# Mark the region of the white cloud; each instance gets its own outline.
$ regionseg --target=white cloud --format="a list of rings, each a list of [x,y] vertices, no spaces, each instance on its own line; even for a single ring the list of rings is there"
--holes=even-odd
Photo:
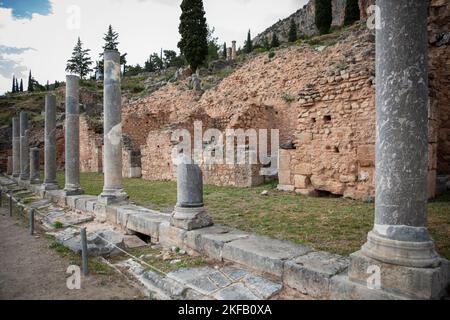
[[[34,13],[31,20],[19,20],[12,18],[11,9],[0,8],[0,45],[21,48],[34,48],[11,58],[19,64],[32,70],[34,77],[41,83],[57,80],[64,80],[66,62],[70,55],[79,35],[85,47],[91,49],[93,60],[98,58],[103,42],[102,37],[110,23],[119,34],[120,50],[128,53],[127,59],[129,64],[143,63],[151,52],[157,52],[161,49],[176,49],[179,38],[178,29],[181,0],[51,0],[53,14],[45,16]],[[215,27],[220,42],[238,40],[238,46],[242,46],[247,31],[250,27],[254,36],[281,18],[288,16],[304,4],[306,0],[257,0],[204,0],[206,15],[209,24]],[[67,26],[73,25],[73,17],[66,11],[73,5],[80,7],[80,30],[72,30]],[[12,74],[9,78],[0,74],[0,93],[9,90]]]

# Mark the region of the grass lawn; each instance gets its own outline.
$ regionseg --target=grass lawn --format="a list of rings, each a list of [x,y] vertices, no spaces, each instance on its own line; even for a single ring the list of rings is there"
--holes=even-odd
[[[310,198],[290,193],[280,192],[275,189],[276,184],[268,184],[255,188],[242,188],[205,186],[204,191],[206,208],[216,223],[230,226],[242,230],[283,240],[310,245],[316,249],[346,255],[356,251],[365,243],[367,234],[373,226],[374,216],[374,204],[340,198]],[[125,190],[130,196],[131,202],[159,210],[168,211],[176,202],[176,182],[152,182],[139,179],[124,179]],[[450,194],[446,194],[438,199],[429,203],[429,229],[436,243],[437,251],[442,255],[450,259]],[[81,184],[86,194],[96,195],[101,193],[103,184],[103,175],[94,173],[81,173]],[[58,182],[62,187],[64,178],[63,173],[58,173]],[[262,190],[269,190],[269,196],[261,196]]]

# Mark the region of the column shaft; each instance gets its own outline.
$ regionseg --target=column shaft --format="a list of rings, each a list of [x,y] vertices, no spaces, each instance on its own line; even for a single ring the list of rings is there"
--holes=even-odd
[[[13,130],[12,128],[12,133],[13,161],[13,176],[15,177],[19,177],[20,175],[20,123],[19,118],[15,117],[12,120]]]
[[[40,182],[40,156],[39,152],[40,152],[38,148],[31,148],[30,151],[30,184],[39,184]]]
[[[66,104],[65,137],[65,186],[64,190],[69,194],[78,194],[82,193],[80,186],[79,152],[79,76],[69,75],[66,78]]]
[[[428,107],[427,40],[427,1],[401,1],[379,0],[377,4],[381,10],[382,28],[376,31],[376,128],[377,133],[376,144],[376,208],[374,229],[369,235],[367,244],[362,249],[366,255],[384,262],[408,266],[423,267],[435,264],[437,260],[433,244],[427,229],[427,173],[428,151]]]
[[[104,52],[104,154],[103,156],[104,186],[101,198],[111,201],[122,201],[128,198],[123,190],[122,179],[122,138],[121,115],[121,87],[120,52],[113,50]]]
[[[20,115],[20,180],[29,180],[29,163],[30,165],[29,156],[28,133],[28,114],[25,112],[21,112]]]
[[[45,100],[45,138],[44,136],[45,146],[44,159],[45,167],[44,169],[45,173],[44,184],[44,188],[47,190],[57,189],[56,172],[57,167],[56,160],[56,97],[52,94],[47,94]]]

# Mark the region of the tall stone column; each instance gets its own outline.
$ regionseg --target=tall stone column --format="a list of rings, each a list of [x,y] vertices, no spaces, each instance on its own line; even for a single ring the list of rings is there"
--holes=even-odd
[[[56,99],[55,95],[51,94],[47,94],[45,98],[45,134],[44,141],[45,145],[44,154],[44,175],[45,173],[43,188],[44,186],[44,190],[54,190],[58,189],[56,178],[57,165],[56,162]]]
[[[39,148],[31,148],[30,151],[30,184],[37,185],[35,184],[40,184],[40,152]]]
[[[233,60],[235,60],[237,56],[236,45],[236,41],[232,41],[232,45],[231,58]]]
[[[103,158],[104,184],[103,191],[99,198],[105,204],[124,201],[128,199],[128,195],[123,191],[122,176],[122,135],[121,112],[121,80],[120,53],[115,50],[108,50],[104,52],[104,149]]]
[[[25,112],[21,112],[20,115],[20,180],[24,181],[29,180],[29,163],[30,165],[29,156],[28,133],[28,114]]]
[[[427,34],[427,1],[392,0],[378,0],[377,4],[381,11],[381,29],[376,31],[376,196],[375,225],[361,251],[353,255],[349,274],[350,280],[363,281],[368,277],[368,267],[375,265],[381,269],[380,285],[382,289],[420,298],[437,298],[448,279],[447,262],[440,258],[434,250],[434,244],[427,230],[427,174],[428,152],[428,107]]]
[[[12,142],[13,152],[12,150],[13,156],[13,177],[20,177],[20,123],[19,118],[15,117],[12,120]]]
[[[232,60],[232,49],[230,46],[227,50],[227,59],[228,61]]]
[[[66,75],[66,98],[65,102],[66,106],[65,135],[65,186],[64,190],[67,195],[75,195],[83,193],[80,186],[80,176],[79,153],[79,77],[74,75]]]
[[[203,178],[201,168],[196,164],[194,164],[192,160],[185,157],[180,157],[177,169],[177,204],[170,220],[172,226],[189,231],[190,230],[199,229],[213,225],[213,221],[207,214],[204,208],[203,197]]]

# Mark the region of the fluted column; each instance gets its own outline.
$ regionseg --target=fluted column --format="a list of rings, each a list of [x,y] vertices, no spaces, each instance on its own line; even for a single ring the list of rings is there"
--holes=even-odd
[[[31,148],[30,151],[30,184],[37,185],[35,184],[40,184],[40,152],[39,148]]]

